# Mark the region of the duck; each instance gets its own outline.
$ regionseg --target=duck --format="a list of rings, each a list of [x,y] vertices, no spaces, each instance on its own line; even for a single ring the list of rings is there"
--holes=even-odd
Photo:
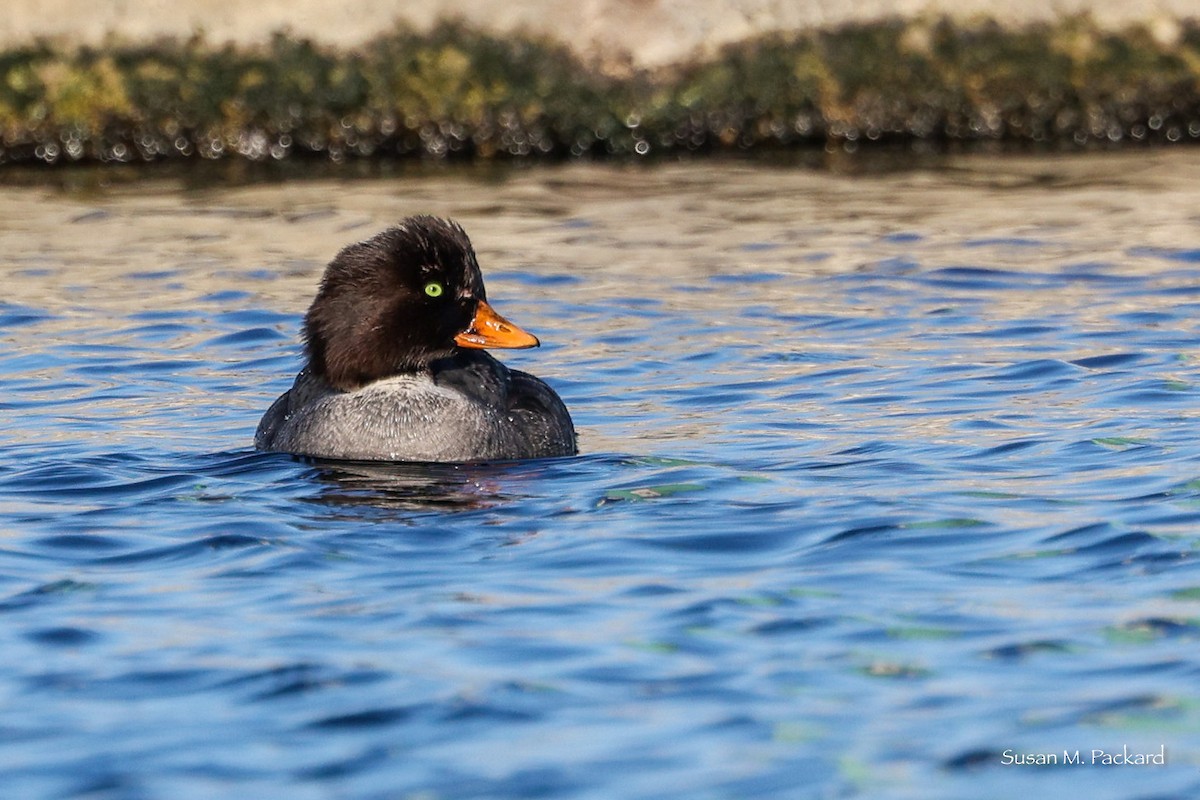
[[[301,327],[306,362],[291,386],[268,409],[255,430],[256,449],[318,459],[405,462],[475,462],[572,456],[578,452],[575,428],[565,403],[547,383],[528,373],[504,366],[487,349],[538,347],[539,339],[498,314],[489,303],[475,251],[463,227],[450,219],[422,215],[409,217],[368,239],[344,247],[327,266]]]

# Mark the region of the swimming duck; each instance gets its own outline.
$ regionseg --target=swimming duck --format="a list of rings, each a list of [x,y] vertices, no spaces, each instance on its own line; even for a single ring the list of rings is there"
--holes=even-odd
[[[566,406],[552,388],[534,376],[505,366],[481,348],[525,348],[539,346],[539,340],[499,315],[489,305],[476,255],[465,231],[455,221],[415,215],[369,239],[345,247],[328,266],[302,326],[307,362],[290,388],[265,413],[254,436],[257,449],[321,458],[376,461],[461,462],[563,456],[577,453],[575,430]]]

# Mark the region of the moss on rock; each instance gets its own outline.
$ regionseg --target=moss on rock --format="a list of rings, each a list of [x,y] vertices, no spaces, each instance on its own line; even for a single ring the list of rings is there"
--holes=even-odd
[[[858,143],[889,140],[1050,142],[1083,145],[1096,142],[1200,140],[1200,22],[1183,22],[1176,40],[1165,44],[1140,27],[1108,32],[1082,16],[1013,30],[987,21],[966,25],[945,20],[889,21],[760,38],[725,47],[712,57],[664,69],[612,76],[584,62],[560,45],[545,39],[495,36],[459,23],[444,23],[425,33],[399,27],[352,51],[339,51],[280,34],[258,47],[211,46],[201,38],[71,49],[45,42],[0,53],[0,162],[55,163],[237,157],[260,161],[307,154],[332,159],[403,156],[464,157],[581,156]]]

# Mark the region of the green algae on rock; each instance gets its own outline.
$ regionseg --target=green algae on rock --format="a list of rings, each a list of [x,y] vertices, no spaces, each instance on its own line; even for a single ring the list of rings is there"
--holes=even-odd
[[[296,154],[340,160],[353,157],[495,157],[615,155],[892,141],[994,141],[1084,144],[1155,140],[1200,140],[1200,21],[1183,21],[1174,41],[1162,42],[1141,26],[1109,32],[1082,16],[1012,29],[988,21],[966,25],[945,20],[887,21],[751,39],[675,67],[611,74],[547,38],[500,37],[457,23],[442,23],[426,33],[399,27],[354,50],[336,50],[280,34],[258,47],[212,46],[200,38],[67,49],[46,41],[0,53],[0,162],[149,161],[170,158],[282,159]]]

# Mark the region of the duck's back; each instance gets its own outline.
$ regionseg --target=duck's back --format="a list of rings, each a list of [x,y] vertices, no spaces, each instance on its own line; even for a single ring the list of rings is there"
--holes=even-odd
[[[399,375],[376,381],[352,392],[337,391],[305,369],[297,377],[294,386],[273,404],[261,421],[254,441],[259,449],[332,459],[449,462],[530,458],[571,455],[576,452],[575,434],[568,412],[558,395],[538,378],[506,367],[484,352],[476,351],[435,363],[429,374]]]

